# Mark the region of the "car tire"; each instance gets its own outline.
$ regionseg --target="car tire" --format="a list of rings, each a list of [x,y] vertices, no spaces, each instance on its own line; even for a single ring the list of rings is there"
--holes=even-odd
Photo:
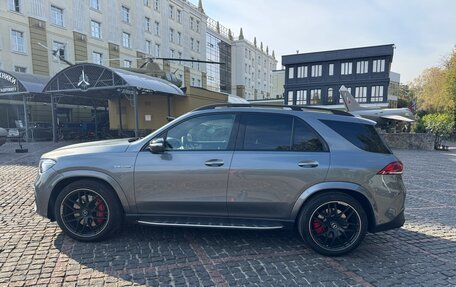
[[[364,238],[367,231],[367,217],[363,208],[357,200],[347,194],[340,192],[331,192],[327,191],[313,197],[304,205],[298,218],[298,231],[300,235],[310,247],[320,254],[327,256],[338,256],[346,254],[359,246]]]
[[[123,216],[123,209],[114,191],[107,184],[94,180],[78,180],[67,185],[59,194],[56,199],[54,207],[54,212],[56,220],[61,229],[70,237],[76,240],[89,242],[94,241],[99,241],[107,238],[122,226]]]

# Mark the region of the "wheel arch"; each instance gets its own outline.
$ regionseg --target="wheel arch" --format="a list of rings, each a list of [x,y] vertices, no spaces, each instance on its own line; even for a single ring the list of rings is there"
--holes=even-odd
[[[57,181],[52,189],[49,199],[47,214],[48,212],[48,218],[49,218],[53,221],[55,220],[54,209],[54,205],[57,197],[60,191],[66,186],[74,182],[81,180],[94,180],[104,184],[112,190],[116,196],[119,201],[124,213],[130,210],[130,205],[128,200],[123,190],[119,184],[111,177],[103,173],[90,171],[86,172],[76,171],[78,172],[71,172],[67,174],[64,173],[62,177]]]
[[[324,192],[335,191],[344,193],[352,197],[359,202],[364,209],[368,220],[368,231],[372,232],[376,225],[375,214],[375,204],[374,200],[370,197],[368,191],[360,185],[354,183],[340,182],[327,182],[312,186],[307,189],[300,195],[295,203],[291,213],[291,219],[297,222],[297,219],[302,209],[308,201]]]

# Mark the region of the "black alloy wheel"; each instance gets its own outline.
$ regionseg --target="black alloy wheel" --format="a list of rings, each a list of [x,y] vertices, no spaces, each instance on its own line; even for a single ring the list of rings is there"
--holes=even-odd
[[[75,239],[83,241],[96,241],[104,238],[115,229],[120,226],[122,216],[120,204],[114,194],[114,191],[103,184],[99,182],[90,180],[83,180],[74,182],[64,188],[57,198],[54,211],[58,223],[61,228],[66,234]]]
[[[365,236],[367,228],[367,218],[363,209],[355,199],[345,194],[337,192],[329,193],[325,193],[312,199],[304,208],[299,219],[299,231],[304,240],[315,250],[320,253],[325,255],[332,256],[342,255],[352,250],[358,246]]]

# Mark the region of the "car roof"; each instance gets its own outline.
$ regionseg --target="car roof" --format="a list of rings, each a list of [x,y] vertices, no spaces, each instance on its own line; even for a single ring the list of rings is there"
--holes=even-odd
[[[297,116],[304,119],[334,120],[340,121],[360,123],[364,124],[375,125],[377,122],[359,117],[347,112],[339,110],[326,108],[302,106],[286,105],[276,105],[254,104],[229,104],[216,104],[203,106],[192,111],[190,114],[199,113],[228,112],[253,112],[264,113],[285,114]]]

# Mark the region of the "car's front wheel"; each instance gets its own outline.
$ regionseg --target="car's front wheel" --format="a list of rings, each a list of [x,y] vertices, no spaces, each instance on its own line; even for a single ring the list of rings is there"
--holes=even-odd
[[[346,194],[339,192],[325,192],[314,197],[305,205],[300,214],[298,222],[298,229],[301,236],[310,246],[313,249],[319,253],[328,256],[337,256],[345,254],[356,248],[361,242],[365,236],[367,229],[367,217],[365,211],[356,199]]]
[[[81,241],[96,241],[104,239],[121,226],[122,218],[122,209],[118,200],[113,190],[103,183],[93,180],[80,180],[71,183],[64,188],[57,197],[55,203],[54,212],[57,222],[62,230],[68,235],[74,239]]]

